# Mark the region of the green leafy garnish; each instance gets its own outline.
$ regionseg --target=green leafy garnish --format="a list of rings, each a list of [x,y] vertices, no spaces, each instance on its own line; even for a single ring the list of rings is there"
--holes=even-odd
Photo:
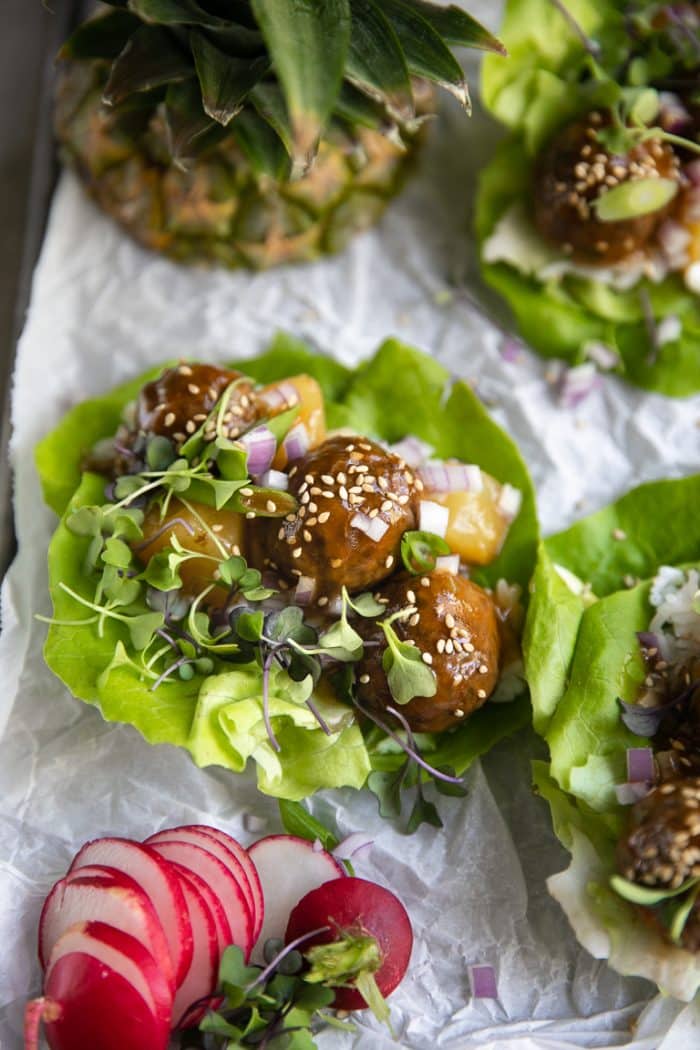
[[[445,539],[433,533],[422,531],[406,531],[403,535],[401,542],[401,556],[405,568],[414,575],[419,575],[433,571],[435,567],[437,557],[450,554],[450,548]]]
[[[380,624],[388,644],[382,657],[382,667],[386,674],[392,697],[400,704],[406,704],[416,696],[429,697],[434,696],[437,690],[437,682],[436,675],[424,661],[423,656],[416,645],[401,641],[391,625],[395,620],[406,618],[410,613],[406,610],[400,610]]]

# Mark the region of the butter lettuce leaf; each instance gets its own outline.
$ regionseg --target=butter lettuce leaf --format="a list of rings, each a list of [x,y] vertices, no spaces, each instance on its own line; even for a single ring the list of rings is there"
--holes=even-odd
[[[262,719],[262,677],[258,664],[235,666],[216,659],[211,676],[169,680],[153,689],[154,681],[137,663],[125,625],[107,619],[100,634],[89,610],[60,587],[61,582],[88,601],[94,596],[83,568],[90,540],[68,530],[65,519],[75,508],[103,503],[105,479],[81,470],[84,455],[94,442],[114,434],[125,406],[136,396],[141,385],[161,371],[156,369],[108,395],[75,407],[37,449],[37,465],[47,501],[62,516],[49,549],[49,578],[56,621],[49,629],[45,650],[46,661],[76,697],[98,706],[106,720],[131,724],[151,743],[167,742],[188,749],[198,765],[220,765],[238,773],[255,765],[261,791],[289,799],[300,799],[320,788],[363,785],[376,755],[369,753],[349,707],[316,692],[313,699],[334,732],[326,737],[305,705],[307,684],[292,683],[285,675],[273,673],[270,707],[274,731],[282,749],[278,755],[269,744]],[[441,457],[453,456],[476,464],[522,491],[522,507],[497,562],[480,572],[478,579],[489,586],[502,577],[527,588],[537,555],[538,533],[534,493],[527,470],[512,440],[493,422],[469,386],[452,382],[446,370],[431,358],[396,341],[388,340],[373,357],[353,372],[286,335],[279,335],[265,355],[232,364],[264,383],[306,371],[316,377],[325,391],[329,427],[348,426],[388,442],[412,433],[431,443]],[[529,702],[524,696],[511,703],[486,705],[455,732],[441,735],[435,754],[437,761],[461,771],[499,739],[529,721]]]
[[[649,601],[650,581],[661,565],[683,566],[700,562],[700,535],[696,522],[700,496],[700,474],[685,479],[649,483],[632,490],[618,501],[544,542],[540,550],[524,637],[525,666],[532,693],[535,727],[549,745],[550,763],[534,763],[535,787],[550,805],[555,833],[572,856],[569,868],[548,881],[550,892],[562,905],[581,943],[598,958],[605,958],[621,973],[642,976],[657,982],[663,991],[688,1001],[700,987],[700,962],[687,952],[669,945],[635,910],[612,890],[608,882],[615,869],[615,849],[629,812],[618,803],[614,786],[626,780],[626,748],[647,745],[648,740],[635,736],[621,721],[618,697],[632,702],[645,675],[636,633],[647,629],[653,612]]]

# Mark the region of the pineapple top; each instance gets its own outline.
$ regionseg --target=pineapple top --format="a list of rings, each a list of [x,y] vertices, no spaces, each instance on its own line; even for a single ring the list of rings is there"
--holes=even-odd
[[[472,17],[454,5],[446,7],[419,0],[105,0],[113,10],[83,23],[64,45],[60,58],[101,60],[110,65],[103,100],[109,106],[163,106],[174,161],[182,166],[204,149],[231,134],[258,173],[283,178],[305,171],[312,162],[322,135],[334,118],[377,129],[394,138],[413,133],[422,118],[411,82],[414,77],[433,82],[454,94],[468,111],[469,95],[463,73],[451,47],[464,46],[503,52],[502,45]]]

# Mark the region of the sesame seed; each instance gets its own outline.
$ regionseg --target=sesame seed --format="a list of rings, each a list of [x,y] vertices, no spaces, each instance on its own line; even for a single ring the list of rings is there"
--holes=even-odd
[[[452,639],[448,639],[445,644],[445,652],[451,655],[454,651],[454,644]]]
[[[445,623],[448,629],[453,629],[455,626],[455,618],[451,613],[447,613],[445,617]]]
[[[422,652],[422,658],[423,662],[429,665],[431,665],[433,661],[432,655],[427,652]]]
[[[369,466],[362,464],[358,464],[356,467],[356,473],[365,473],[365,474],[369,472]]]
[[[468,653],[472,653],[476,650],[475,649],[474,645],[470,643],[465,641],[463,644],[464,649]]]
[[[247,488],[242,488],[240,491],[240,495],[248,497],[253,495],[253,489],[249,487],[245,487]]]
[[[321,475],[321,480],[325,485],[329,486],[333,486],[335,480],[332,476],[327,474]]]
[[[488,668],[485,664],[481,664],[478,669],[479,673],[483,675],[487,674],[488,672]]]
[[[393,564],[394,560],[394,559],[393,555],[388,555],[385,561],[385,567],[390,569]]]
[[[412,604],[415,604],[416,598],[415,592],[411,589],[409,589],[406,596],[408,601]]]
[[[185,425],[185,429],[187,434],[193,434],[197,428],[195,422],[192,420],[188,420]]]
[[[619,528],[612,529],[612,537],[614,540],[621,541],[626,539],[627,535],[625,531]]]
[[[247,520],[251,520],[255,518],[256,516],[255,512],[251,511],[248,511],[245,516]]]
[[[292,556],[293,558],[297,558],[301,557],[302,553],[302,551],[301,547],[296,547],[292,552]]]
[[[306,524],[309,528],[311,528],[316,525],[318,520],[317,518],[312,516],[307,519]]]
[[[454,676],[453,680],[453,684],[457,685],[461,683],[463,680],[463,676],[460,672]]]
[[[342,558],[333,558],[335,559],[331,559],[331,563],[330,563],[333,568],[337,568],[341,566],[342,562]]]
[[[278,532],[278,540],[282,541],[283,540],[285,536],[285,532],[284,527],[280,527],[279,531]]]
[[[379,509],[378,508],[375,508],[371,509],[368,516],[373,519],[377,517],[379,513]],[[355,497],[356,500],[359,497]]]
[[[428,577],[422,577],[421,580],[421,585],[425,587],[429,587],[430,585],[430,581]]]
[[[331,491],[326,490],[322,492],[323,497],[329,499],[333,499],[336,495]]]
[[[366,684],[370,681],[370,677],[369,674],[362,674],[359,679],[360,683],[365,684]]]
[[[175,421],[176,417],[175,413],[171,411],[165,417],[164,422],[165,426],[169,427],[172,426]]]
[[[200,392],[200,387],[193,383],[189,383],[187,387],[190,394],[194,395],[198,395]]]
[[[409,622],[408,620],[410,626],[413,627],[417,626],[420,621],[420,613],[416,613],[410,617]]]
[[[480,699],[485,699],[487,695],[486,691],[480,688],[477,692],[477,697]]]
[[[273,513],[276,511],[277,507],[276,503],[269,499],[266,503],[266,508],[269,513]]]
[[[330,515],[330,511],[325,511],[318,515],[318,523],[324,524],[329,519]]]
[[[464,716],[464,711],[459,708],[454,711],[455,716],[459,718],[465,717]]]
[[[322,607],[328,604],[329,600],[327,596],[321,596],[318,600],[317,602],[318,606]]]
[[[350,452],[354,451],[355,447],[355,445],[351,443],[346,446],[346,452]]]
[[[397,501],[401,506],[405,506],[409,501],[409,497],[410,498],[407,494],[402,494],[404,495],[399,496]]]
[[[318,507],[316,503],[312,501],[308,503],[308,509],[310,513],[315,514],[318,512]]]
[[[372,451],[372,446],[368,443],[359,442],[359,448],[364,450],[367,451]]]
[[[223,524],[219,523],[217,523],[212,525],[212,531],[213,531],[217,533],[223,531]]]
[[[321,487],[316,486],[312,486],[310,490],[311,495],[317,495],[315,496],[321,495],[322,491]]]
[[[312,542],[312,536],[311,532],[307,529],[303,529],[303,536],[304,540],[308,543]]]
[[[391,512],[393,505],[391,500],[384,500],[381,505],[381,511],[386,512]]]
[[[348,499],[348,492],[344,485],[339,487],[339,495],[342,500],[347,501]]]
[[[388,489],[388,482],[386,478],[381,475],[378,479],[378,486],[384,490]]]
[[[301,500],[302,504],[308,504],[310,501],[310,495],[308,492],[304,492],[301,496]]]
[[[185,376],[190,376],[193,374],[192,369],[189,365],[181,364],[178,369],[179,373]]]
[[[436,646],[438,653],[442,654],[444,652],[446,643],[444,639],[440,638],[437,642]]]
[[[304,481],[305,480],[307,484],[312,485],[314,482],[314,476],[306,473]]]

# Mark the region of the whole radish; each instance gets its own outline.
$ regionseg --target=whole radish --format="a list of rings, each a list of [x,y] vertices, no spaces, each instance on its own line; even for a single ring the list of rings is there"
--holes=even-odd
[[[413,943],[412,927],[405,908],[394,894],[379,885],[360,878],[348,877],[329,881],[305,895],[291,912],[285,935],[287,945],[313,933],[298,947],[309,965],[303,980],[312,983],[319,983],[335,990],[334,1008],[345,1010],[371,1009],[380,1020],[388,1020],[388,1010],[384,1000],[400,983],[408,967]]]

